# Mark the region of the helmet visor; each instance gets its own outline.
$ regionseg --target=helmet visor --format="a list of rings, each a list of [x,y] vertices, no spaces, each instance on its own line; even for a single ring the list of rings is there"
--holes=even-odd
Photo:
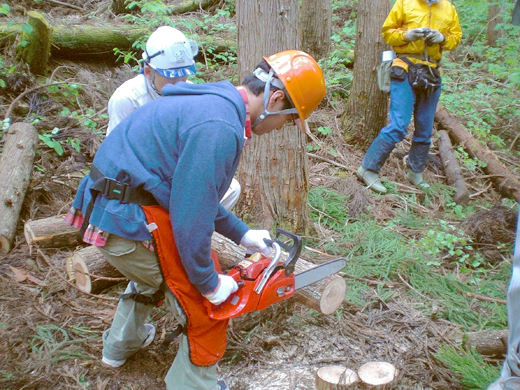
[[[194,63],[193,65],[185,67],[166,69],[162,69],[154,68],[156,72],[167,78],[175,78],[193,75],[196,74],[196,67]]]

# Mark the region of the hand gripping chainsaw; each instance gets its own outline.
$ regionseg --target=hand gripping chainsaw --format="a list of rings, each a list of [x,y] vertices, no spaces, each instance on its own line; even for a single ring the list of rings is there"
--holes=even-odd
[[[339,271],[345,267],[347,261],[343,258],[332,260],[295,275],[294,269],[302,248],[302,242],[299,236],[281,229],[277,229],[275,240],[265,239],[266,244],[274,249],[274,256],[270,259],[260,254],[256,254],[241,261],[228,271],[227,275],[233,277],[239,287],[225,302],[217,306],[206,300],[209,316],[214,319],[221,320],[239,316],[249,312],[262,310],[275,303],[291,298],[297,290],[319,281]],[[281,247],[289,253],[287,260],[281,261]],[[285,236],[283,242],[280,236]]]

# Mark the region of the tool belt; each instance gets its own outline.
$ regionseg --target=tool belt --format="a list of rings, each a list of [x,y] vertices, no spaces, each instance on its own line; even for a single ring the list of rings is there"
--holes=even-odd
[[[149,224],[155,223],[159,227],[152,232],[155,241],[156,251],[166,285],[175,297],[186,315],[187,321],[182,332],[188,337],[190,361],[197,366],[207,366],[214,365],[223,357],[226,347],[226,341],[228,320],[216,320],[209,317],[207,309],[203,302],[206,300],[189,280],[176,246],[168,212],[161,206],[141,206]],[[211,252],[217,272],[222,273],[218,259],[214,251]]]
[[[93,209],[94,203],[98,195],[105,197],[110,200],[114,199],[118,200],[122,203],[132,203],[140,205],[157,205],[158,203],[150,192],[138,187],[137,188],[108,177],[104,176],[95,165],[92,165],[89,175],[94,182],[90,188],[91,196],[91,200],[88,205],[80,231],[81,235],[83,236],[88,226],[90,217]]]
[[[424,92],[429,94],[439,88],[442,84],[440,72],[437,68],[421,63],[414,63],[404,56],[399,58],[405,62],[408,66],[408,80],[413,89],[418,92]]]

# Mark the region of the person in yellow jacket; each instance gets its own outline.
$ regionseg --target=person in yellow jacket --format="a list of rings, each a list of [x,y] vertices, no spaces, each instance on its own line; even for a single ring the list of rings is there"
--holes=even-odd
[[[382,36],[397,55],[392,64],[390,93],[391,101],[389,112],[390,123],[381,130],[368,149],[357,172],[357,176],[371,189],[379,193],[386,193],[387,189],[379,180],[379,172],[397,143],[404,139],[413,113],[415,128],[412,143],[407,160],[408,168],[407,176],[411,183],[421,189],[427,188],[428,184],[423,181],[422,174],[428,158],[435,111],[441,92],[441,78],[437,76],[437,83],[431,84],[429,79],[426,83],[426,88],[420,89],[421,80],[416,84],[415,73],[412,73],[413,64],[426,64],[423,74],[437,75],[443,51],[456,49],[463,37],[455,7],[446,0],[397,0],[391,10],[382,27]]]

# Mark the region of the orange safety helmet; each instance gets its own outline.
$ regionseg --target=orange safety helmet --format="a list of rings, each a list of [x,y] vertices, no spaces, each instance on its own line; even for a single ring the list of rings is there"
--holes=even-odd
[[[302,122],[309,117],[312,112],[316,109],[326,94],[326,89],[324,77],[322,71],[317,63],[312,56],[302,51],[294,50],[287,50],[264,58],[274,71],[285,87],[293,103]],[[305,126],[299,126],[302,131],[305,132]]]

